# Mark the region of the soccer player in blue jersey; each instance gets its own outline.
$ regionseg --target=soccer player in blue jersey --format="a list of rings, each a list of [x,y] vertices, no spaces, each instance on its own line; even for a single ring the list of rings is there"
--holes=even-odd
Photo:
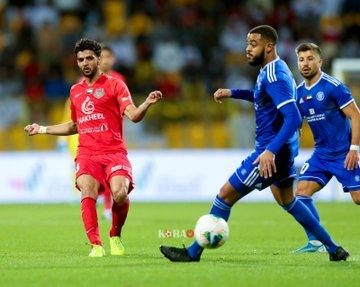
[[[296,193],[298,200],[304,203],[311,211],[313,215],[319,220],[319,215],[311,196],[325,186],[334,175],[342,185],[344,192],[349,192],[354,202],[360,205],[360,179],[359,156],[360,134],[360,112],[348,88],[338,80],[321,71],[322,57],[320,48],[312,43],[302,43],[296,49],[299,71],[305,80],[297,87],[298,96],[297,101],[302,117],[307,120],[312,131],[315,143],[315,149],[310,159],[306,161],[300,172],[299,181]],[[311,231],[305,229],[308,237],[308,244],[294,252],[312,252],[323,251],[323,245]]]
[[[277,33],[275,29],[266,25],[261,25],[250,30],[247,37],[246,57],[250,65],[261,67],[254,90],[220,89],[214,93],[214,100],[219,103],[224,98],[233,98],[246,100],[254,103],[256,119],[255,151],[246,158],[221,188],[213,203],[210,213],[223,219],[228,220],[232,206],[239,200],[255,189],[263,189],[269,186],[277,202],[288,212],[305,228],[313,233],[326,247],[330,255],[330,261],[346,260],[348,252],[336,244],[305,204],[294,197],[293,188],[293,182],[296,175],[294,165],[294,159],[298,151],[298,140],[297,131],[301,122],[300,114],[296,104],[296,86],[292,75],[285,62],[278,57],[276,51]],[[203,249],[195,240],[192,245],[186,248],[180,248],[165,246],[161,246],[160,250],[167,259],[180,262],[199,261]]]

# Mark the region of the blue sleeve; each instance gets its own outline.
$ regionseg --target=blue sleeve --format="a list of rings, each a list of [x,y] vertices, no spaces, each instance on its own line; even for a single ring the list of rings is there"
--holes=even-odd
[[[231,98],[240,99],[252,102],[254,102],[254,99],[253,90],[247,90],[231,89]]]
[[[266,91],[267,93],[272,99],[277,108],[280,109],[281,106],[285,105],[290,102],[294,101],[295,103],[296,99],[296,88],[294,83],[292,83],[290,78],[288,79],[280,79],[274,82],[270,83],[266,85]]]
[[[340,85],[334,88],[331,94],[331,96],[340,109],[342,109],[352,102],[354,100],[350,91],[345,85],[341,84]]]
[[[283,114],[284,121],[280,130],[274,139],[270,143],[270,144],[265,148],[275,154],[278,152],[287,141],[296,131],[300,127],[301,121],[301,117],[298,109],[295,102],[291,102],[284,105],[278,110]]]

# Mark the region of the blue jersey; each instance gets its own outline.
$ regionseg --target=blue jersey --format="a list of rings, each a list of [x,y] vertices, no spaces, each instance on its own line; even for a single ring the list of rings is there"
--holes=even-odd
[[[316,83],[308,88],[303,81],[297,88],[298,98],[297,103],[302,116],[307,120],[314,136],[315,145],[315,149],[314,153],[320,158],[329,159],[334,158],[343,158],[349,150],[351,139],[351,129],[350,122],[341,110],[354,101],[349,89],[343,84],[334,78],[322,72],[320,79]]]
[[[254,99],[254,103],[256,118],[255,144],[256,150],[261,151],[265,150],[278,133],[283,124],[283,116],[279,110],[280,108],[289,103],[296,102],[296,85],[293,76],[286,63],[279,58],[278,58],[263,67],[258,74],[256,85],[253,91]],[[292,146],[292,149],[298,149],[298,135],[296,131],[287,141],[287,144]]]

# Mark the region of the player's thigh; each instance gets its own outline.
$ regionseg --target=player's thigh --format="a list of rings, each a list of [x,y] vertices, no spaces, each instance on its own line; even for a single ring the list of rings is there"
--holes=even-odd
[[[321,189],[323,187],[318,182],[306,180],[302,180],[300,181],[299,181],[296,188],[296,192],[295,192],[297,196],[306,196],[310,197],[315,193]]]
[[[270,187],[270,188],[275,200],[276,200],[279,205],[286,205],[292,202],[294,198],[294,190],[292,185],[280,187],[274,184],[273,183]]]
[[[358,205],[360,205],[360,190],[355,190],[357,191],[351,191],[350,194],[354,203]]]
[[[113,175],[110,179],[110,188],[115,202],[120,203],[125,199],[126,199],[129,192],[130,185],[131,181],[127,176],[123,175]]]
[[[76,180],[76,183],[78,187],[81,192],[82,196],[82,198],[89,197],[91,197],[95,199],[97,198],[98,192],[100,185],[98,181],[93,177],[91,175],[85,174],[81,174],[83,175],[78,176]]]
[[[325,186],[330,180],[331,179],[333,175],[332,173],[329,169],[329,164],[328,162],[318,158],[318,157],[313,155],[310,159],[308,159],[302,167],[300,171],[298,179],[299,183],[304,181],[305,182],[312,182],[316,183],[321,187]],[[310,184],[309,188],[315,188],[316,185]],[[309,187],[307,186],[300,186],[303,187]]]

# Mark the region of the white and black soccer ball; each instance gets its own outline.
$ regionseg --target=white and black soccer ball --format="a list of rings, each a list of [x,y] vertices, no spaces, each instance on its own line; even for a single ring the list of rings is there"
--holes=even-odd
[[[211,214],[207,214],[200,217],[197,222],[195,228],[194,232],[195,234],[195,238],[198,244],[204,248],[214,249],[219,247],[223,245],[227,240],[229,236],[229,228],[227,222],[223,219],[219,217],[215,216]]]

